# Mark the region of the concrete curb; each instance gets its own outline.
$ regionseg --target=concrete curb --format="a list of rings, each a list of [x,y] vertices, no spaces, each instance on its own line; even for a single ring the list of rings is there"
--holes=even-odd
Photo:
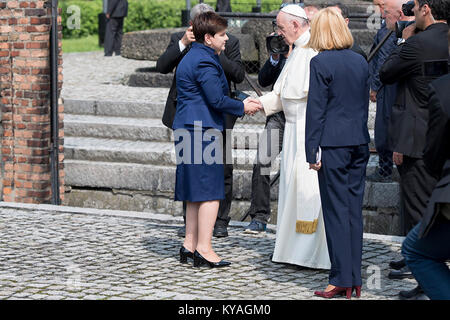
[[[177,217],[165,214],[160,214],[149,212],[126,211],[88,208],[61,206],[46,204],[33,204],[4,202],[0,202],[0,209],[4,208],[17,209],[32,211],[36,210],[47,211],[51,211],[61,213],[79,214],[103,216],[119,217],[137,219],[143,219],[160,223],[182,225],[183,221],[183,217]],[[363,237],[367,240],[371,240],[384,241],[401,244],[405,238],[405,237],[387,235],[383,235],[368,233],[364,233]],[[243,228],[248,225],[248,222],[230,221],[229,227]],[[268,224],[267,227],[267,232],[272,233],[276,233],[276,225]]]

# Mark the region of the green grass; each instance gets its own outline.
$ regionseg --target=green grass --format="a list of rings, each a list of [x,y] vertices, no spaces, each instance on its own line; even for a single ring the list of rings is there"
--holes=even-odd
[[[77,52],[98,51],[103,50],[103,47],[98,46],[98,35],[91,35],[89,36],[84,38],[72,39],[63,39],[62,42],[62,47],[63,53]]]

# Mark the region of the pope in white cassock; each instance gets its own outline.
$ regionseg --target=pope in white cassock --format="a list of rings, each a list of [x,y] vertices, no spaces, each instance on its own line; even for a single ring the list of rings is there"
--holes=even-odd
[[[283,7],[277,16],[277,22],[278,34],[282,35],[287,43],[295,46],[274,86],[273,91],[259,98],[267,116],[284,110],[286,120],[281,161],[276,241],[272,261],[277,262],[288,263],[313,268],[330,269],[330,262],[325,233],[318,182],[317,172],[309,169],[305,153],[305,117],[310,74],[310,60],[318,53],[312,49],[305,47],[310,38],[309,25],[305,11],[298,5],[293,4]]]

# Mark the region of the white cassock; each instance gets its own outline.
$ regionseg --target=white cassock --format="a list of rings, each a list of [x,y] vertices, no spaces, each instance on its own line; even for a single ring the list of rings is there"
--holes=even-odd
[[[303,47],[309,42],[310,32],[306,32],[294,42],[295,46],[274,86],[273,91],[259,98],[264,108],[266,116],[282,111],[285,113],[286,121],[281,157],[276,242],[272,261],[294,264],[312,268],[330,269],[331,265],[327,245],[322,211],[317,172],[309,169],[305,153],[305,120],[310,72],[310,60],[318,53],[312,49]]]

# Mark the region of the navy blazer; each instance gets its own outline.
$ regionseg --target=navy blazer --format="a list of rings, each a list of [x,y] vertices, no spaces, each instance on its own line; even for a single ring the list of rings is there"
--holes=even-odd
[[[385,61],[392,53],[397,47],[396,43],[397,41],[396,35],[394,31],[383,46],[379,50],[374,56],[372,60],[369,62],[370,80],[370,87],[374,92],[379,92],[383,85],[383,84],[380,80],[379,74],[381,67]],[[378,31],[374,39],[374,42],[370,51],[371,53],[385,36],[390,32],[387,28],[384,22],[381,27]]]
[[[369,82],[368,63],[362,56],[348,49],[343,50],[333,50],[321,52],[310,61],[310,82],[306,114],[306,131],[305,142],[307,163],[316,163],[316,156],[319,146],[326,147],[336,147],[355,146],[370,143],[370,138],[367,125],[369,102]]]
[[[204,128],[214,128],[222,131],[224,128],[224,112],[241,117],[244,113],[244,106],[243,102],[233,99],[228,96],[229,88],[226,77],[218,56],[213,49],[197,42],[193,42],[192,47],[186,55],[182,59],[177,69],[176,76],[176,81],[178,96],[175,118],[172,128],[177,129],[192,125],[197,121],[201,121]]]

